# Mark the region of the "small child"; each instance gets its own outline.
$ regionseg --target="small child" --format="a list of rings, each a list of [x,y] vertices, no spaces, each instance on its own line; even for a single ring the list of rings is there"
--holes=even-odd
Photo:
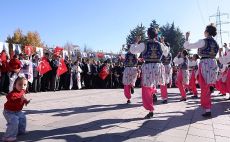
[[[10,142],[12,141],[16,141],[16,139],[17,135],[24,134],[26,129],[26,119],[25,115],[22,111],[23,106],[28,104],[30,101],[31,100],[27,100],[24,96],[26,91],[27,85],[27,81],[25,77],[19,77],[15,80],[13,90],[6,96],[7,100],[7,101],[4,106],[4,109],[3,114],[7,122],[7,128],[5,133],[2,139],[4,141]]]

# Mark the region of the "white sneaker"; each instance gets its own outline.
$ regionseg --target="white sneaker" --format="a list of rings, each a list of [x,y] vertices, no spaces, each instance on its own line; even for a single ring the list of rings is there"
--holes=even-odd
[[[4,142],[12,142],[16,141],[16,138],[15,137],[11,137],[7,138],[3,137],[2,140]]]

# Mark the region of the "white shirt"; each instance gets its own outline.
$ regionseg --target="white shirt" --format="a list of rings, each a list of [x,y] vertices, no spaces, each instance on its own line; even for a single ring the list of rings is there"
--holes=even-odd
[[[184,46],[184,48],[189,49],[196,49],[201,48],[205,46],[205,42],[202,38],[201,40],[196,41],[198,42],[193,43],[189,43],[189,41],[185,41]]]
[[[220,57],[219,58],[220,63],[224,65],[227,65],[230,61],[230,52],[227,52],[227,55]]]
[[[183,63],[184,61],[184,59],[183,58],[179,58],[176,56],[173,61],[176,65],[179,65]]]
[[[137,54],[143,52],[145,49],[145,44],[143,43],[139,43],[141,44],[131,44],[130,48],[130,52],[133,54]],[[167,57],[169,53],[169,47],[166,46],[161,43],[160,44],[161,48],[163,53],[163,55]]]
[[[189,60],[189,67],[193,67],[198,66],[199,62],[197,59],[197,61],[191,60],[193,61]]]

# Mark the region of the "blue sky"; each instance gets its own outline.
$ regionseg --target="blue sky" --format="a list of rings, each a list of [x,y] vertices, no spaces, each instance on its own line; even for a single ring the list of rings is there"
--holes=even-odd
[[[18,28],[22,29],[25,34],[28,31],[38,31],[43,41],[50,46],[57,45],[61,46],[68,42],[82,46],[86,45],[95,50],[111,51],[116,52],[120,50],[121,46],[126,41],[126,37],[131,29],[142,23],[144,26],[149,27],[150,22],[154,19],[161,25],[174,22],[183,32],[190,31],[191,33],[191,40],[194,41],[203,37],[204,26],[210,23],[209,19],[209,15],[215,14],[219,5],[222,12],[230,13],[230,0],[0,0],[1,11],[0,14],[1,19],[0,26],[0,41],[4,41],[9,34],[11,35]],[[230,42],[229,35],[223,34],[224,42]],[[222,28],[229,31],[230,25],[227,25]],[[215,22],[215,18],[211,21]]]

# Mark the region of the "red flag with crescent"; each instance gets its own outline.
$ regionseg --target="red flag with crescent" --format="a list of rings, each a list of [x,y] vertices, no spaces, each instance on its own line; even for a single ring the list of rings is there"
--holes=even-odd
[[[60,60],[59,65],[57,71],[57,75],[59,76],[63,74],[68,71],[68,70],[65,63],[63,58],[61,59]]]
[[[37,68],[38,72],[42,75],[46,73],[51,70],[52,70],[51,66],[50,66],[49,62],[48,62],[46,57],[42,57],[39,63]]]

